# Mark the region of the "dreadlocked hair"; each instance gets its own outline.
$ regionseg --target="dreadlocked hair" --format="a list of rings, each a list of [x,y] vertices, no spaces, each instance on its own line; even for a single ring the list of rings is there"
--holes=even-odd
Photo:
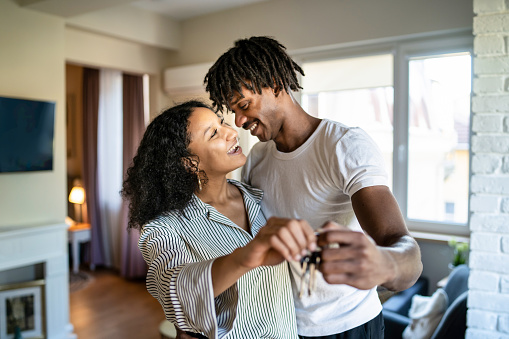
[[[221,56],[209,70],[204,79],[204,84],[212,102],[213,108],[222,112],[224,107],[228,107],[235,93],[241,93],[242,85],[254,93],[261,94],[263,88],[283,88],[288,94],[289,90],[296,91],[302,88],[298,82],[296,71],[304,75],[303,69],[286,54],[286,47],[271,37],[260,36],[237,40],[234,46]]]
[[[129,213],[128,228],[141,229],[147,223],[165,212],[174,210],[182,212],[185,207],[191,202],[193,193],[199,189],[198,174],[203,185],[207,182],[206,174],[198,169],[199,157],[189,152],[188,147],[191,140],[188,132],[189,118],[194,110],[199,107],[211,109],[211,107],[199,101],[188,101],[168,109],[163,112],[152,121],[147,128],[141,141],[132,164],[128,169],[121,193],[124,199],[129,202]]]

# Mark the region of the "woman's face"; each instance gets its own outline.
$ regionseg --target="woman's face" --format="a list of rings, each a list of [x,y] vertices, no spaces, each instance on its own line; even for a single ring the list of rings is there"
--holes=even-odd
[[[238,133],[230,126],[223,122],[223,118],[218,116],[212,110],[205,108],[199,107],[194,109],[193,113],[189,117],[189,122],[188,131],[191,137],[190,143],[188,147],[190,152],[199,157],[199,169],[204,171],[207,175],[210,178],[216,175],[224,175],[244,165],[246,158],[238,142]]]

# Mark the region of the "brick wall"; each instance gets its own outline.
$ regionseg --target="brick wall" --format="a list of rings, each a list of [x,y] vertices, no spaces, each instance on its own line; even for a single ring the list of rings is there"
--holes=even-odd
[[[469,262],[471,273],[469,281],[469,291],[467,322],[467,339],[502,338],[509,339],[509,0],[474,0],[474,71],[472,109],[473,113],[472,128],[472,168],[471,191],[471,250]]]

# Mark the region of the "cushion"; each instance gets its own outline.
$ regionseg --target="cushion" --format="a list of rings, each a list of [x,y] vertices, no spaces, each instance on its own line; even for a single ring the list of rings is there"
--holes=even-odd
[[[431,337],[438,325],[447,308],[448,303],[448,299],[447,295],[443,289],[439,288],[432,296],[413,295],[412,302],[409,312],[410,324],[405,329],[403,333],[403,339],[426,339]]]
[[[395,312],[408,318],[408,313],[412,302],[412,298],[415,294],[424,295],[428,296],[428,288],[429,282],[426,277],[421,276],[413,286],[403,291],[398,292],[383,303],[383,311],[390,311]],[[393,294],[395,292],[389,292]]]

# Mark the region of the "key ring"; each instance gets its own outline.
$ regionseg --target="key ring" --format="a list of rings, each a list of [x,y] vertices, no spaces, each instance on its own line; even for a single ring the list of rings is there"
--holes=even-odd
[[[301,268],[301,279],[299,293],[299,298],[302,298],[307,285],[307,289],[308,295],[309,297],[316,287],[316,272],[318,268],[321,261],[322,248],[318,246],[315,251],[309,253],[300,260]],[[338,248],[341,246],[337,243],[330,243],[325,246],[325,248]],[[317,237],[320,235],[320,231],[316,231],[315,234]]]

